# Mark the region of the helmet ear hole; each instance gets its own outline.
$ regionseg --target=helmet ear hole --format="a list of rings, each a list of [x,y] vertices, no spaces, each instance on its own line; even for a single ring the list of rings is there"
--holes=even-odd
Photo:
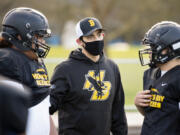
[[[30,23],[26,23],[26,28],[29,29],[30,29],[31,26]]]

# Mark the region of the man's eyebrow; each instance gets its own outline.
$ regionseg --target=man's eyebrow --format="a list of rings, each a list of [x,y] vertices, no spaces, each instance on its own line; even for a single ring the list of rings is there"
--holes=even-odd
[[[92,36],[96,36],[93,34],[91,34],[86,37]]]
[[[91,36],[95,36],[95,34],[91,33],[93,34],[88,35],[87,37]],[[101,30],[98,30],[97,33],[98,34],[102,32]]]

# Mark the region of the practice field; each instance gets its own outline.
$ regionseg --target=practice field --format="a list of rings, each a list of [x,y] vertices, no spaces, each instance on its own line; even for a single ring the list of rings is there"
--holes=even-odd
[[[125,93],[125,104],[128,105],[133,105],[135,94],[140,90],[142,90],[142,79],[144,70],[148,68],[146,65],[146,67],[142,67],[139,62],[138,56],[138,52],[139,48],[137,47],[130,47],[130,48],[126,50],[114,49],[108,49],[108,56],[118,64],[120,70],[121,76],[122,81]],[[71,50],[64,49],[61,47],[52,47],[50,52],[45,62],[46,63],[49,75],[51,78],[55,66],[67,58]]]

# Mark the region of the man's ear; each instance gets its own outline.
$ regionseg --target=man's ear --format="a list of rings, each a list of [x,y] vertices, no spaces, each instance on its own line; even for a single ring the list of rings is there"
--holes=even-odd
[[[77,40],[76,38],[76,43],[81,46],[85,45],[84,44],[79,38]]]
[[[81,42],[79,38],[77,40],[76,38],[76,42],[79,46],[80,42]]]
[[[105,35],[104,31],[102,34],[103,38]]]

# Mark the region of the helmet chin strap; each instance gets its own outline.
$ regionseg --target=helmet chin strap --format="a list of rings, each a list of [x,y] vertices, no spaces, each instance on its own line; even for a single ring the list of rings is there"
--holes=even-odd
[[[46,55],[45,54],[44,50],[39,48],[38,50],[37,48],[37,53],[38,57],[42,58]]]
[[[39,58],[45,58],[47,55],[50,49],[50,47],[43,43],[38,41],[39,40],[35,39],[31,42],[34,44],[35,44],[35,48],[36,49],[32,48],[35,53],[36,53]]]

